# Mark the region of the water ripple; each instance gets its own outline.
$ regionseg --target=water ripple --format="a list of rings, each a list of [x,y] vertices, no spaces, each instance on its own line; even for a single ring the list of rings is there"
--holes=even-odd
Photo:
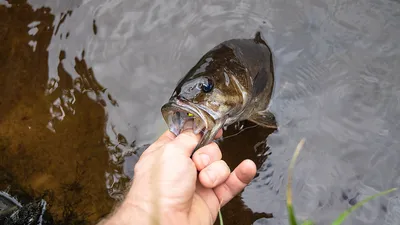
[[[276,85],[270,108],[275,114],[280,128],[266,140],[259,129],[260,136],[255,145],[247,146],[251,154],[257,155],[258,177],[241,193],[244,204],[255,212],[272,212],[275,218],[268,220],[258,220],[257,224],[286,224],[285,189],[288,163],[297,143],[302,137],[306,137],[306,145],[297,163],[294,184],[295,206],[299,206],[298,215],[302,218],[311,218],[322,224],[330,222],[342,211],[363,197],[400,184],[400,178],[397,172],[400,167],[400,158],[397,150],[400,128],[399,120],[400,82],[400,48],[398,40],[400,36],[399,3],[391,0],[380,1],[366,0],[349,1],[327,0],[283,1],[279,0],[257,1],[244,0],[226,1],[194,1],[174,0],[168,1],[87,0],[66,2],[62,1],[46,1],[56,15],[53,26],[58,28],[49,47],[49,82],[48,95],[55,95],[51,108],[54,121],[67,116],[61,112],[74,112],[74,93],[83,92],[104,106],[107,113],[106,142],[112,166],[107,169],[107,186],[110,196],[118,199],[122,196],[125,180],[133,175],[126,162],[124,167],[125,175],[120,170],[126,155],[134,165],[144,145],[152,142],[166,127],[160,113],[160,107],[168,98],[177,81],[194,65],[204,53],[217,44],[230,38],[248,38],[253,36],[256,30],[261,30],[274,54]],[[349,223],[356,224],[393,222],[398,220],[398,193],[372,202],[350,219]],[[75,88],[59,92],[61,74],[71,76]],[[85,88],[86,81],[96,84],[94,90]],[[222,149],[229,162],[230,149]],[[241,153],[231,159],[238,160],[248,153]],[[222,146],[235,138],[227,138],[221,141]],[[83,60],[88,72],[82,73]],[[382,205],[387,205],[387,212],[383,209]],[[246,131],[235,136],[240,138]]]

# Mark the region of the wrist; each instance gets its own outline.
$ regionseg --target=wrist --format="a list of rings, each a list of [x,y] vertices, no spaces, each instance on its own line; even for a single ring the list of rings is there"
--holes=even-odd
[[[104,221],[103,221],[98,225],[167,225],[187,225],[188,215],[184,212],[179,212],[175,211],[169,207],[165,207],[158,201],[149,201],[148,196],[141,195],[139,189],[134,189],[132,184],[131,190],[128,193],[125,199],[122,204],[118,207],[112,215]]]
[[[109,218],[102,222],[98,225],[159,225],[186,225],[188,220],[187,216],[185,214],[177,212],[168,212],[168,210],[163,210],[158,213],[147,212],[142,209],[138,207],[126,204],[122,204],[114,214]]]
[[[149,214],[146,212],[135,206],[130,205],[125,202],[123,202],[115,211],[111,216],[101,223],[98,225],[134,225],[138,224],[143,225],[151,225],[153,224]]]

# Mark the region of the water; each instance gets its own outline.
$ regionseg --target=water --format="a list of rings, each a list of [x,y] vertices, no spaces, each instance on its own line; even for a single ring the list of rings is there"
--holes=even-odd
[[[167,100],[179,78],[185,74],[205,52],[220,42],[233,38],[250,38],[260,29],[274,53],[277,82],[270,107],[279,122],[279,131],[274,133],[249,123],[242,123],[245,129],[233,126],[226,131],[221,146],[225,159],[232,168],[245,158],[252,158],[258,166],[257,178],[242,193],[223,209],[226,224],[288,224],[285,203],[285,189],[287,169],[292,154],[299,140],[305,136],[306,143],[297,163],[294,178],[294,206],[299,217],[312,219],[320,224],[327,224],[343,211],[361,199],[383,190],[400,186],[399,120],[400,76],[400,2],[393,0],[375,1],[371,0],[239,1],[132,1],[124,0],[110,1],[100,0],[48,1],[44,0],[8,1],[0,0],[0,149],[1,189],[21,190],[37,197],[44,195],[50,206],[50,211],[58,222],[85,219],[92,224],[109,212],[114,204],[123,197],[123,191],[133,173],[132,167],[145,147],[166,129],[160,110],[161,105]],[[353,214],[345,224],[400,224],[400,192],[374,200]]]

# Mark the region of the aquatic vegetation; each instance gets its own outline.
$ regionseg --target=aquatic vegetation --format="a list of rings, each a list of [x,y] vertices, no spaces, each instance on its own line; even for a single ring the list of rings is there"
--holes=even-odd
[[[296,148],[289,165],[288,174],[288,182],[286,192],[286,202],[288,213],[288,219],[290,225],[297,225],[298,223],[295,214],[293,206],[292,189],[291,190],[292,183],[293,171],[296,160],[306,140],[301,139]],[[392,192],[397,190],[397,188],[393,188],[388,190],[380,192],[365,199],[359,202],[339,215],[330,225],[341,225],[350,214],[357,209],[369,201],[377,197],[388,194]],[[314,225],[315,223],[310,220],[306,220],[299,224],[304,225]],[[223,220],[222,215],[220,209],[218,213],[220,225],[223,225]]]
[[[286,201],[287,208],[289,216],[289,224],[292,225],[297,225],[297,219],[296,219],[294,210],[292,202],[292,192],[291,187],[292,183],[293,171],[296,160],[304,144],[305,140],[303,138],[298,144],[291,160],[288,171],[288,181],[286,193],[287,200]],[[338,225],[342,224],[349,215],[354,211],[359,208],[367,202],[375,198],[380,196],[385,195],[396,190],[397,190],[397,188],[393,188],[376,194],[365,199],[359,202],[338,216],[332,223],[332,225]],[[302,221],[301,225],[312,225],[315,223],[310,220],[307,220],[303,222]]]
[[[220,224],[221,225],[225,224],[223,222],[223,218],[221,212],[221,210],[218,211],[219,216],[219,220]]]

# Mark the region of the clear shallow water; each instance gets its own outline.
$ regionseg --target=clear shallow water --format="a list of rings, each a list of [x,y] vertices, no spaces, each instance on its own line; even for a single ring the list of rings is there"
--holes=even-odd
[[[15,52],[21,59],[28,58],[35,60],[24,66],[28,69],[27,79],[34,79],[36,85],[22,81],[21,88],[30,91],[14,94],[12,76],[24,72],[2,65],[3,86],[9,89],[0,96],[10,99],[0,112],[0,136],[11,138],[16,142],[26,142],[26,136],[15,136],[18,132],[12,115],[33,111],[29,126],[44,137],[42,142],[27,142],[31,149],[42,148],[42,152],[31,150],[29,163],[8,164],[5,159],[22,160],[23,154],[11,154],[18,147],[8,147],[2,165],[25,186],[31,186],[37,193],[49,188],[59,195],[58,189],[62,174],[76,171],[76,163],[62,163],[62,154],[67,154],[71,161],[83,161],[85,173],[79,177],[82,183],[96,183],[96,187],[83,185],[86,193],[77,193],[78,197],[99,204],[91,208],[81,202],[79,211],[97,212],[89,219],[93,222],[109,211],[115,200],[120,199],[128,179],[132,174],[132,166],[144,148],[166,129],[160,113],[160,107],[169,97],[176,83],[198,60],[203,54],[220,42],[233,38],[250,38],[260,29],[274,53],[277,82],[270,108],[278,119],[279,131],[267,136],[271,131],[245,124],[248,129],[233,137],[224,139],[221,144],[225,160],[233,167],[246,157],[255,160],[259,169],[257,177],[234,202],[225,208],[226,224],[263,224],[287,224],[286,208],[284,203],[287,168],[294,149],[301,138],[306,137],[306,144],[297,162],[294,183],[294,205],[299,217],[312,219],[320,224],[326,224],[357,201],[376,192],[400,185],[399,121],[400,71],[400,3],[396,1],[328,1],[172,1],[56,1],[32,0],[25,4],[0,2],[4,18],[14,18],[1,26],[7,31],[22,27],[21,32],[4,32],[4,39],[13,44],[13,49],[25,48],[25,52],[4,51],[0,53],[4,58]],[[346,224],[400,224],[399,192],[373,201],[350,217]],[[22,16],[25,11],[16,9],[25,7],[37,10],[28,18]],[[37,178],[54,177],[52,182],[43,182],[35,186]],[[224,136],[237,133],[237,128],[231,126]],[[54,211],[62,210],[61,203],[53,206]],[[273,218],[258,218],[268,216],[261,213],[273,213]],[[31,99],[31,92],[42,97]],[[58,151],[52,150],[60,146],[66,149]],[[49,8],[48,14],[41,7]],[[87,158],[92,164],[84,163]],[[132,155],[132,149],[138,150]]]

